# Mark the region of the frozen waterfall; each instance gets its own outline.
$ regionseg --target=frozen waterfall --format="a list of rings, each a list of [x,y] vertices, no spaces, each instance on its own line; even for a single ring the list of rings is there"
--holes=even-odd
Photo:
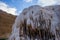
[[[60,38],[59,34],[56,34],[59,32],[57,32],[59,29],[58,30],[59,26],[58,25],[59,21],[57,16],[55,12],[51,11],[48,10],[41,7],[37,5],[33,6],[32,6],[28,8],[26,8],[21,12],[23,13],[19,13],[21,14],[16,18],[14,25],[12,27],[12,32],[10,38],[9,36],[9,40],[59,40]]]

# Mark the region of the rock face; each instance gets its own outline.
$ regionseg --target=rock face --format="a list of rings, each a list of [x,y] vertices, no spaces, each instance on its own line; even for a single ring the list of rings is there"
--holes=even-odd
[[[17,17],[14,24],[12,28],[12,33],[9,39],[10,40],[60,40],[60,30],[59,23],[59,19],[56,12],[54,10],[52,11],[53,10],[49,8],[51,7],[46,7],[48,8],[44,7],[44,8],[37,5],[33,5],[35,6],[32,6],[23,10],[21,14]],[[57,10],[56,8],[57,12],[59,11]],[[54,9],[55,9],[55,8],[54,7]],[[58,7],[58,9],[59,9],[59,8]],[[60,13],[58,13],[58,14],[59,14]]]
[[[12,29],[11,31],[12,27],[12,26],[16,17],[16,16],[9,14],[1,10],[0,11],[0,39],[3,38],[8,38],[8,35],[11,33]]]

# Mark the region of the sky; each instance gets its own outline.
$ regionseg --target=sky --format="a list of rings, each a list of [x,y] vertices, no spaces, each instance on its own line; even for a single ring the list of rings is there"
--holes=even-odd
[[[0,10],[2,10],[8,13],[15,15],[19,15],[23,10],[23,9],[33,5],[39,5],[43,7],[45,6],[56,5],[60,5],[60,0],[0,0]]]

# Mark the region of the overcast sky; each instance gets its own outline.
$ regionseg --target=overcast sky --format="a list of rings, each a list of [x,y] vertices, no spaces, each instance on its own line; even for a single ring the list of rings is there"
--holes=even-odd
[[[23,9],[33,5],[39,5],[44,7],[45,6],[55,5],[59,5],[60,4],[60,0],[0,0],[0,10],[6,11],[8,13],[15,15],[19,15],[22,11]]]

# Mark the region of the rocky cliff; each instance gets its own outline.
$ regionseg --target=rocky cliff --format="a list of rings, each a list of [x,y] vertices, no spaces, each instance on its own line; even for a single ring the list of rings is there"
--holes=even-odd
[[[11,32],[12,28],[12,26],[16,17],[16,16],[9,14],[1,10],[0,11],[0,38],[7,38]]]

